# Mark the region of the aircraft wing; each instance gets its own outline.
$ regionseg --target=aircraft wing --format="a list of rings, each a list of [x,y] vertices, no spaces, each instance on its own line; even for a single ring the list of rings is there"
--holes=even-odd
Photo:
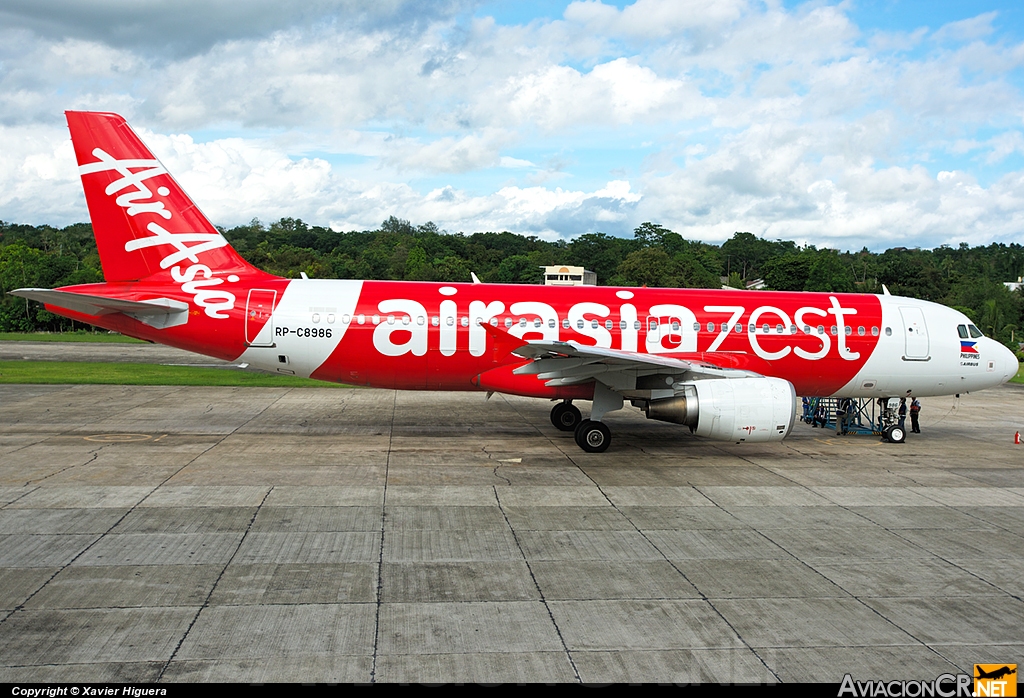
[[[651,354],[646,354],[584,345],[574,342],[531,341],[513,350],[514,355],[533,360],[513,371],[519,375],[535,375],[549,386],[567,385],[596,380],[617,391],[627,393],[637,388],[637,379],[653,376],[663,376],[671,380],[665,382],[664,389],[681,380],[712,378],[741,378],[761,375],[750,371],[720,367],[706,361],[693,361]]]

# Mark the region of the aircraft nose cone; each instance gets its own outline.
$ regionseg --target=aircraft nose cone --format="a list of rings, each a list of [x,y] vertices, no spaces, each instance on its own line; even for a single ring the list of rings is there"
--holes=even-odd
[[[1009,349],[1004,346],[999,345],[1003,352],[1001,362],[1003,371],[1001,383],[1006,383],[1016,375],[1020,367],[1020,365],[1015,354]]]

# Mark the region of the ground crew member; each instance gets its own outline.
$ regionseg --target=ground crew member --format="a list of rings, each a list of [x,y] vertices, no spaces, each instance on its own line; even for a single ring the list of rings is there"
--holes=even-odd
[[[919,419],[919,415],[921,408],[921,404],[918,398],[914,398],[910,407],[910,414],[913,433],[920,433]]]

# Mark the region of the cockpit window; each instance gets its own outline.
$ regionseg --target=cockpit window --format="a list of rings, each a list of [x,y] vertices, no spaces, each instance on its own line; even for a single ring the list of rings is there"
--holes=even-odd
[[[975,326],[972,324],[968,326],[971,338],[979,338],[984,336],[982,332]]]
[[[967,328],[965,325],[958,325],[957,329],[960,339],[967,339],[969,336]]]

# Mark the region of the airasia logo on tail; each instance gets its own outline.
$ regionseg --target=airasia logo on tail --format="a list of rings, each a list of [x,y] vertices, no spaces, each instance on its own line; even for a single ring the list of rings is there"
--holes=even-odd
[[[218,288],[226,282],[236,282],[240,279],[235,273],[219,279],[209,266],[200,263],[199,255],[228,245],[227,240],[218,233],[184,232],[172,233],[156,222],[150,222],[145,228],[153,235],[128,240],[123,249],[128,252],[164,246],[172,248],[160,261],[161,270],[170,268],[171,277],[210,318],[225,319],[230,316],[225,312],[235,308],[236,296],[226,288]],[[169,221],[173,215],[162,200],[156,199],[146,180],[169,173],[156,159],[132,159],[118,160],[100,148],[96,148],[91,152],[99,161],[79,166],[80,175],[104,172],[116,172],[122,176],[106,186],[104,194],[117,197],[113,200],[131,217],[147,213]],[[166,196],[170,194],[170,188],[158,186],[156,195]],[[186,260],[192,263],[183,267]]]

